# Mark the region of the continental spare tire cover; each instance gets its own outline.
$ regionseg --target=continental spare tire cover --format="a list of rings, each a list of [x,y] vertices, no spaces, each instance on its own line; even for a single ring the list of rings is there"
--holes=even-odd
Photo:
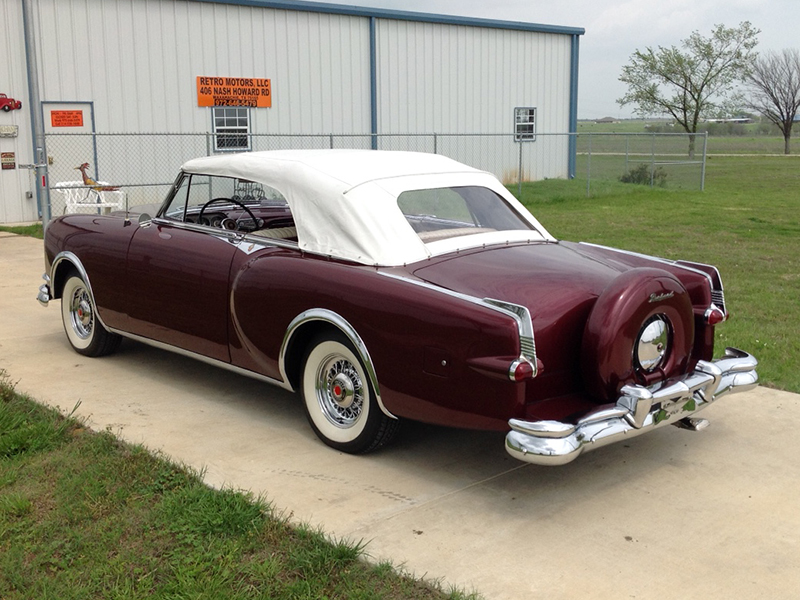
[[[653,268],[636,268],[623,273],[612,281],[599,296],[587,320],[582,341],[581,364],[586,390],[595,398],[604,402],[615,401],[623,385],[634,383],[644,384],[686,372],[694,340],[694,321],[691,301],[684,287],[676,277],[664,270]]]

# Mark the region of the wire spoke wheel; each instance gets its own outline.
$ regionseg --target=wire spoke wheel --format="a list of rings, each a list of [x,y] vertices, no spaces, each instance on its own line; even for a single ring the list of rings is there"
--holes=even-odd
[[[68,299],[71,325],[76,334],[82,339],[88,339],[91,335],[94,322],[94,313],[90,297],[86,289],[82,287],[76,287],[70,299]]]
[[[314,338],[307,349],[302,367],[300,388],[307,417],[312,428],[322,441],[333,448],[350,453],[362,453],[377,449],[389,441],[399,427],[399,421],[384,414],[377,402],[373,388],[361,359],[356,353],[353,346],[343,334],[330,333]]]
[[[76,274],[72,274],[67,279],[62,290],[61,301],[62,320],[68,340],[75,351],[86,356],[94,357],[110,354],[116,350],[121,340],[120,336],[110,332],[100,323],[96,310],[96,305],[90,288],[84,280]]]
[[[333,355],[320,364],[317,374],[316,396],[321,410],[328,420],[335,426],[348,429],[356,424],[364,408],[365,392],[362,380],[355,366],[348,360],[337,355]]]

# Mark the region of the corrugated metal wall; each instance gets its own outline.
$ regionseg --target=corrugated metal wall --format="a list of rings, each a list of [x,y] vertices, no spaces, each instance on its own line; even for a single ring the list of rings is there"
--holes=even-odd
[[[167,0],[37,0],[36,25],[40,47],[43,100],[93,100],[97,132],[206,132],[211,124],[210,109],[197,107],[196,76],[262,77],[272,79],[273,108],[252,110],[253,133],[368,133],[370,125],[369,20],[347,16],[233,5]]]
[[[525,106],[538,106],[539,131],[552,133],[566,131],[568,127],[571,40],[569,36],[496,29],[381,19],[378,23],[378,66],[379,128],[382,133],[404,133],[412,131],[446,133],[511,133],[513,129],[513,108]]]
[[[0,110],[0,126],[17,126],[17,137],[0,137],[0,153],[13,152],[15,156],[16,169],[0,170],[0,223],[31,221],[38,220],[38,211],[35,198],[26,198],[26,192],[33,189],[33,175],[31,171],[19,168],[20,164],[32,164],[32,143],[25,57],[22,8],[19,0],[0,0],[0,57],[0,92],[23,102],[22,109],[5,112]]]
[[[569,131],[571,48],[571,37],[564,35],[394,20],[380,20],[377,27],[378,53],[378,101],[379,131],[383,133],[425,132],[448,133],[513,133],[515,107],[537,107],[537,132],[552,133]],[[525,142],[522,149],[513,139],[487,138],[481,141],[482,151],[477,156],[473,148],[448,148],[448,155],[477,167],[492,171],[501,177],[521,162],[525,171],[535,178],[567,176],[567,141],[564,137],[540,137],[534,142]],[[501,162],[506,165],[499,173],[496,165]]]

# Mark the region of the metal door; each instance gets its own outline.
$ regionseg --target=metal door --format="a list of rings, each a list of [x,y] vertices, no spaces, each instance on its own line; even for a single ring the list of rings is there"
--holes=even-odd
[[[97,171],[97,154],[94,133],[94,125],[93,102],[42,102],[48,161],[48,176],[51,195],[51,216],[63,214],[65,207],[65,198],[59,193],[57,184],[72,182],[82,182],[82,174],[77,168],[84,163],[89,163],[88,175],[95,180],[99,179]]]

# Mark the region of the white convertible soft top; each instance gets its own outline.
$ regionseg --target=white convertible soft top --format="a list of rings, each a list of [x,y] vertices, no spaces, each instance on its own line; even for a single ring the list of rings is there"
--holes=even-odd
[[[366,150],[288,150],[219,155],[194,159],[185,163],[181,169],[187,173],[234,177],[267,185],[279,191],[288,201],[296,226],[299,246],[304,250],[369,265],[394,266],[413,263],[443,252],[485,244],[526,239],[553,239],[535,219],[494,176],[440,155],[422,153]],[[404,191],[455,186],[477,186],[489,188],[499,194],[535,231],[506,231],[466,236],[425,245],[398,208],[397,197]]]

